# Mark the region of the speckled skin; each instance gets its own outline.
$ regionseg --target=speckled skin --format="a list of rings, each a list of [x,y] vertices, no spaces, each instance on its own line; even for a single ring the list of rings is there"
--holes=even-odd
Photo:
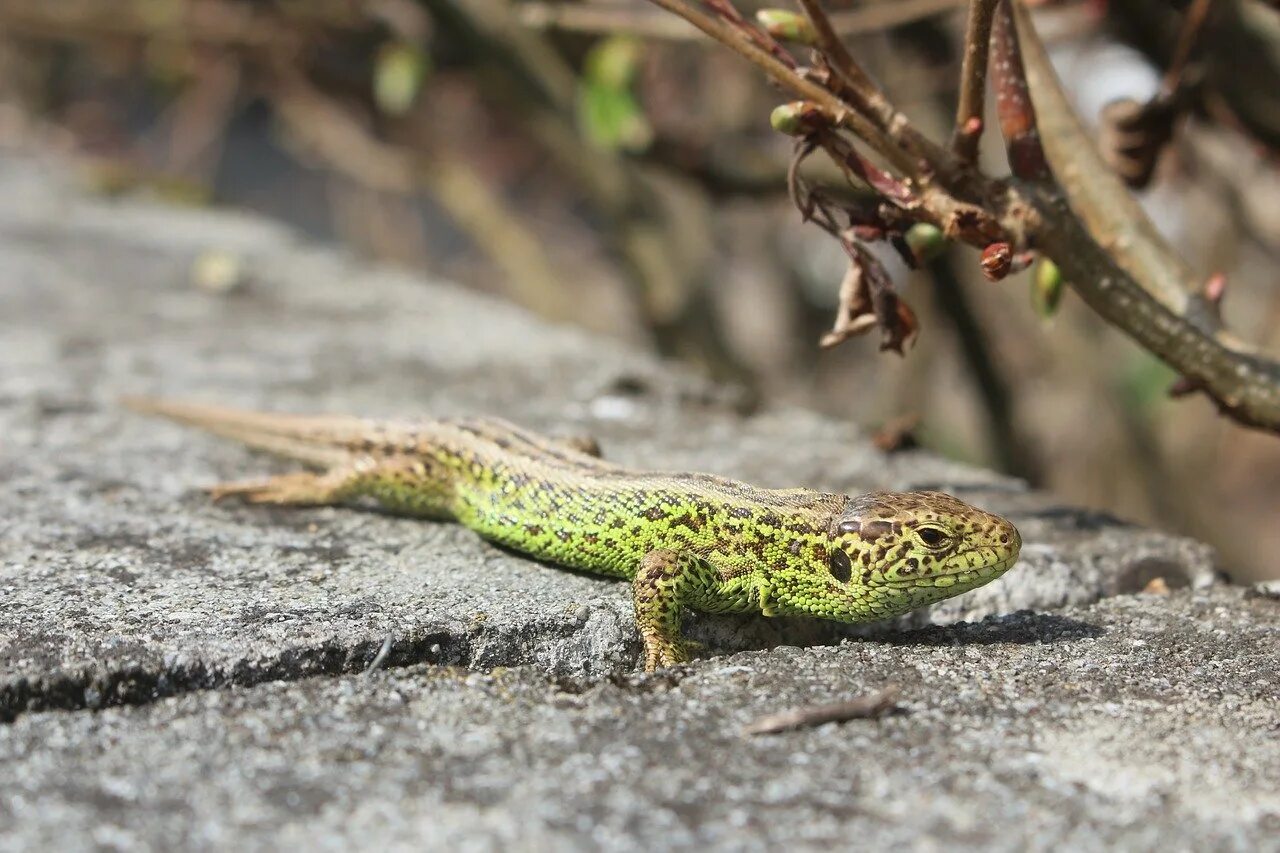
[[[296,505],[334,504],[369,496],[392,510],[423,517],[456,520],[491,540],[552,563],[631,580],[647,671],[689,659],[680,635],[680,613],[687,607],[707,612],[756,612],[768,615],[805,615],[853,623],[883,619],[980,586],[1004,574],[1017,559],[1022,540],[1013,524],[940,492],[876,493],[856,497],[798,489],[768,490],[705,474],[638,472],[607,463],[591,453],[591,441],[553,441],[492,418],[380,422],[355,418],[272,415],[155,400],[128,400],[130,407],[193,425],[316,466],[321,473],[298,472],[255,482],[220,485],[211,490],[216,498],[235,495],[251,502]]]

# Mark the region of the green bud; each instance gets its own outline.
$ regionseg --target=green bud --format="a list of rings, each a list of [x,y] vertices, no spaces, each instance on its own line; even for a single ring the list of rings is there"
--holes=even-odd
[[[1037,262],[1032,282],[1031,297],[1033,309],[1043,318],[1049,318],[1055,313],[1060,302],[1063,291],[1063,282],[1060,270],[1054,262],[1042,256]]]
[[[904,239],[918,262],[922,264],[932,260],[944,251],[947,241],[941,230],[932,224],[920,222],[913,225],[905,232]]]
[[[380,110],[389,115],[402,115],[411,108],[419,93],[428,72],[428,59],[425,53],[416,46],[402,42],[390,42],[377,53],[374,70],[374,99]]]
[[[629,87],[639,70],[644,48],[642,41],[628,35],[614,35],[604,39],[593,46],[585,58],[584,67],[584,76],[594,84],[611,89],[624,89]]]
[[[792,11],[780,9],[761,9],[756,12],[756,20],[773,38],[804,45],[813,45],[816,41],[816,34],[810,22],[805,16]]]
[[[795,136],[803,135],[814,127],[811,116],[814,106],[809,101],[794,101],[789,103],[780,105],[773,110],[770,116],[770,123],[773,129],[784,134]]]

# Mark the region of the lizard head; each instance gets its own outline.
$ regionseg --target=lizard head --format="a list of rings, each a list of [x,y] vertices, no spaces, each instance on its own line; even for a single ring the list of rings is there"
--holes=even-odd
[[[830,522],[828,564],[820,587],[806,584],[808,590],[792,600],[799,610],[844,621],[866,621],[891,617],[986,584],[1004,574],[1017,560],[1022,540],[1015,526],[1002,517],[981,510],[945,493],[927,491],[900,493],[879,492],[852,498]]]

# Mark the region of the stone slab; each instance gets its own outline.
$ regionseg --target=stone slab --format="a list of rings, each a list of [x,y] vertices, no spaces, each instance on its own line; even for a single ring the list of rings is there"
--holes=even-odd
[[[482,673],[431,665],[198,693],[95,713],[33,712],[0,729],[0,850],[60,849],[199,850],[844,850],[1280,850],[1280,603],[1220,585],[1207,590],[1121,596],[1048,614],[1025,613],[819,648],[784,647],[717,658],[672,673],[583,681],[556,679],[532,666]],[[748,722],[782,709],[863,696],[899,684],[897,709],[886,716],[761,737],[741,734]]]
[[[633,670],[639,652],[625,584],[552,569],[485,544],[463,529],[349,509],[275,510],[209,503],[199,487],[283,469],[232,444],[123,411],[121,394],[155,394],[269,409],[401,416],[492,412],[549,432],[595,433],[611,458],[649,468],[706,470],[773,486],[802,485],[851,492],[877,488],[942,487],[1013,518],[1026,539],[1022,566],[997,582],[902,623],[948,622],[1029,608],[1041,611],[1140,588],[1157,575],[1175,587],[1213,583],[1213,553],[1200,544],[1067,507],[1014,481],[918,452],[886,455],[853,428],[792,408],[743,413],[732,394],[653,359],[569,328],[548,327],[515,308],[462,289],[299,242],[278,225],[243,215],[86,196],[48,167],[10,157],[0,165],[0,531],[0,720],[39,708],[100,708],[203,688],[362,670],[390,637],[390,663],[429,662],[479,668],[528,664],[557,677],[596,677]],[[832,643],[850,632],[839,625],[759,618],[696,619],[690,631],[715,653],[793,643]],[[219,293],[193,283],[192,267],[210,253],[235,262],[244,285]]]

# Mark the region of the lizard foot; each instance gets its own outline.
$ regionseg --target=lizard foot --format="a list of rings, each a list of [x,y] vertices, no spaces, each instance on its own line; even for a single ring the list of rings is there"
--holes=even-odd
[[[656,636],[644,637],[645,651],[644,672],[653,672],[657,669],[672,666],[690,661],[689,650],[686,643],[668,641]]]
[[[260,480],[223,483],[206,488],[212,500],[219,501],[232,496],[250,503],[283,505],[312,506],[331,504],[338,501],[341,488],[346,481],[345,477],[336,478],[331,474],[317,474],[306,472],[296,472]]]

